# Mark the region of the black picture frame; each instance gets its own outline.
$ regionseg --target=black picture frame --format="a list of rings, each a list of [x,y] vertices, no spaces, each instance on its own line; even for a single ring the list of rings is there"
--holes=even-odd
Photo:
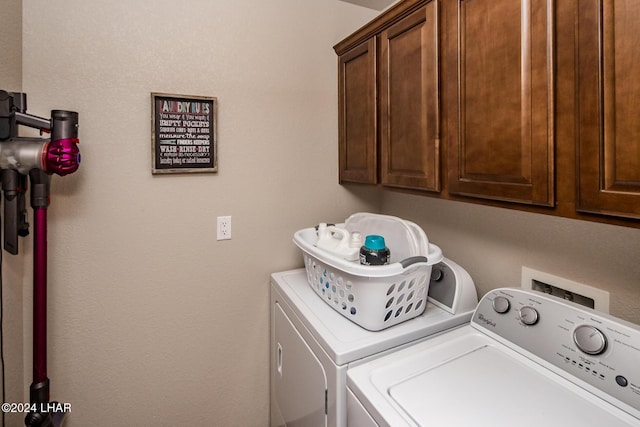
[[[217,98],[205,96],[190,96],[151,92],[151,118],[152,174],[193,173],[214,173],[218,171],[217,139]]]

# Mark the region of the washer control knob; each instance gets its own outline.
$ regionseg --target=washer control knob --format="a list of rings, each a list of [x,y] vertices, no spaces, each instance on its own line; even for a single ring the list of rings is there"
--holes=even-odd
[[[494,298],[493,303],[493,308],[496,312],[500,314],[504,314],[508,312],[510,308],[510,303],[509,301],[506,297],[502,296],[498,296]]]
[[[591,355],[599,355],[605,351],[607,344],[607,340],[605,335],[600,330],[593,326],[587,325],[580,325],[574,330],[573,337],[575,343],[580,350],[585,353]]]
[[[528,306],[523,306],[519,311],[519,318],[522,323],[529,326],[535,325],[539,321],[539,316],[538,312],[535,308]]]
[[[431,281],[437,282],[442,280],[444,275],[443,271],[439,268],[436,266],[433,267],[431,274]]]

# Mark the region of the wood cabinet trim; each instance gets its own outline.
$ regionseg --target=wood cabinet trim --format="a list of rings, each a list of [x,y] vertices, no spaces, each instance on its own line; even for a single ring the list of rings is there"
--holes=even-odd
[[[395,4],[378,16],[357,30],[349,36],[338,43],[333,47],[336,54],[340,55],[376,35],[386,28],[398,21],[426,3],[432,0],[405,0]]]

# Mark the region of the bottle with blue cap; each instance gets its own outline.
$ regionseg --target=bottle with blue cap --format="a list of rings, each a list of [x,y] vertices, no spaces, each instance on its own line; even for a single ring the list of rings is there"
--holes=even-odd
[[[384,237],[379,235],[367,235],[364,244],[360,250],[360,263],[363,265],[385,265],[390,263],[390,250],[386,246]]]

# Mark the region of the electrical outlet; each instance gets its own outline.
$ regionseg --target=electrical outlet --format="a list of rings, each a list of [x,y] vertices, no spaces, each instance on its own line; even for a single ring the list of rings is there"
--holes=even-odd
[[[231,239],[231,216],[218,216],[217,219],[217,240],[227,240]]]

